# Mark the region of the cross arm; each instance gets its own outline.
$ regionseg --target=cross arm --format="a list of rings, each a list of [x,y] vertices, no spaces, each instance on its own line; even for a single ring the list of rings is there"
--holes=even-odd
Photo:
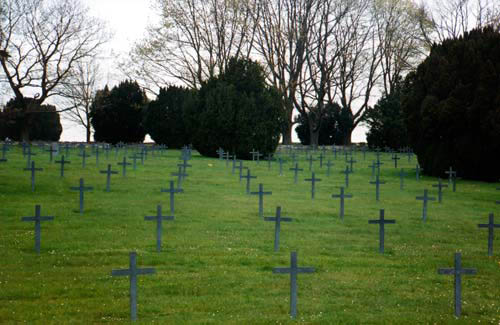
[[[278,274],[291,273],[291,269],[289,268],[273,268],[273,273]]]
[[[118,270],[112,270],[111,275],[114,276],[127,276],[131,275],[130,269],[120,269]]]
[[[140,268],[142,269],[137,269],[137,274],[154,274],[156,273],[156,269],[152,268]]]
[[[313,273],[315,272],[315,268],[311,267],[298,267],[297,269],[297,273]]]
[[[38,221],[36,220],[43,221],[49,221],[54,219],[54,217],[52,216],[43,216],[39,217],[22,217],[22,221]]]

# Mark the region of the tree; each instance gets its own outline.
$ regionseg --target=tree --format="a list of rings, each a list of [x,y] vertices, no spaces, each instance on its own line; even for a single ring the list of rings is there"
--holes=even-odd
[[[157,98],[149,103],[145,111],[144,122],[144,127],[146,131],[156,143],[164,144],[171,148],[180,148],[185,145],[191,143],[191,132],[187,129],[186,122],[185,109],[188,102],[196,95],[196,91],[190,90],[186,88],[174,86],[170,86],[167,88],[160,88],[159,94]]]
[[[323,118],[322,117],[321,127],[319,131],[318,145],[345,145],[346,137],[352,127],[352,115],[349,109],[341,108],[337,103],[329,103],[325,105],[325,110]],[[298,124],[295,130],[302,144],[307,145],[311,145],[309,125],[309,118],[300,115],[295,119]],[[314,114],[314,112],[310,112],[307,114]]]
[[[227,67],[219,76],[210,79],[202,85],[197,100],[189,110],[189,128],[193,135],[193,146],[204,156],[217,156],[216,152],[219,147],[226,151],[236,155],[239,159],[248,159],[252,150],[256,150],[265,155],[274,153],[278,144],[284,118],[282,114],[280,95],[276,89],[266,85],[263,68],[257,63],[250,60],[233,58],[229,62]]]
[[[47,141],[58,141],[62,132],[62,126],[60,122],[60,117],[55,106],[51,105],[42,105],[42,107],[36,109],[36,111],[30,119],[32,125],[29,125],[31,137],[32,140]],[[18,141],[22,140],[21,135],[22,125],[25,121],[24,117],[30,113],[21,108],[17,99],[13,97],[6,105],[4,109],[0,114],[0,124],[4,129],[0,138],[8,137],[13,140]],[[25,98],[25,101],[33,101],[36,99],[30,98]],[[32,103],[29,107],[35,107]]]
[[[4,0],[2,4],[0,36],[0,63],[3,73],[1,81],[7,82],[18,103],[21,132],[23,140],[28,141],[30,137],[30,130],[28,126],[33,124],[34,112],[42,112],[43,104],[48,98],[59,94],[60,86],[70,74],[76,63],[82,60],[93,56],[106,39],[102,22],[88,16],[88,10],[82,6],[78,0]],[[27,93],[34,94],[33,100],[28,100]]]
[[[65,114],[68,119],[73,122],[84,127],[86,131],[86,141],[88,144],[91,140],[92,126],[90,122],[90,109],[97,90],[97,80],[99,76],[99,65],[94,61],[88,61],[86,62],[78,62],[74,70],[62,86],[61,95],[66,106],[72,108],[72,109],[65,111]]]
[[[381,97],[373,108],[367,111],[364,121],[367,125],[369,129],[367,133],[367,141],[370,148],[387,148],[397,149],[409,146],[407,130],[401,105],[401,93],[400,88],[397,84],[393,88],[393,92],[389,94],[385,94]]]
[[[94,136],[95,141],[104,142],[115,144],[119,142],[132,143],[143,142],[146,133],[142,125],[143,110],[147,104],[147,98],[144,92],[135,81],[126,80],[121,82],[118,86],[113,87],[110,92],[107,86],[102,90],[97,91],[96,95],[90,109],[90,121],[95,131]]]
[[[221,0],[181,0],[177,1],[163,0],[156,0],[157,9],[160,14],[159,24],[150,28],[146,37],[143,41],[136,44],[130,53],[127,60],[121,64],[122,71],[129,77],[140,81],[144,88],[156,94],[154,87],[158,88],[167,86],[173,79],[189,88],[199,88],[203,81],[215,76],[225,69],[230,58],[234,57],[249,58],[253,40],[254,28],[251,16],[255,8],[254,1],[248,0],[231,1]]]
[[[491,155],[500,150],[500,70],[500,33],[491,27],[466,32],[463,36],[446,40],[432,47],[429,57],[418,67],[417,71],[407,76],[403,90],[403,108],[411,146],[418,157],[420,164],[427,173],[436,176],[445,176],[443,172],[451,166],[458,171],[460,177],[486,181],[498,181],[500,173],[496,162]]]

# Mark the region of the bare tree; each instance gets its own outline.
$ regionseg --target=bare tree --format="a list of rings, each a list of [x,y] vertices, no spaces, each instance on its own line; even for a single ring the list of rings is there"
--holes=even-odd
[[[123,72],[128,76],[141,82],[142,86],[150,91],[155,92],[155,88],[163,87],[173,81],[180,82],[190,88],[197,88],[205,80],[215,75],[224,69],[230,57],[237,57],[250,58],[255,29],[253,24],[252,15],[255,9],[254,1],[248,0],[181,0],[177,1],[163,0],[157,0],[157,8],[161,14],[159,26],[153,26],[149,28],[147,37],[136,45],[129,54],[129,58],[120,65]]]
[[[268,74],[268,81],[280,91],[283,97],[283,109],[286,115],[286,124],[283,131],[283,144],[292,144],[293,113],[297,103],[297,93],[300,81],[300,77],[306,62],[306,48],[310,44],[311,28],[319,0],[258,0],[258,7],[253,16],[256,24],[257,30],[254,46],[257,54],[263,61]]]
[[[6,82],[13,93],[18,107],[16,112],[23,120],[22,139],[28,142],[33,113],[41,111],[41,104],[50,97],[60,95],[61,85],[71,74],[77,62],[93,56],[99,48],[107,39],[101,22],[89,16],[88,11],[78,0],[4,0],[1,23],[2,36],[0,40],[0,50],[3,54],[0,58],[0,62],[2,69],[1,82]]]
[[[497,0],[427,0],[420,3],[420,21],[421,31],[427,44],[430,46],[434,43],[439,43],[448,38],[456,38],[468,31],[474,28],[491,25],[500,30],[500,2]]]
[[[377,84],[381,76],[381,72],[380,65],[382,60],[383,46],[383,42],[380,42],[377,36],[377,31],[375,27],[375,17],[370,13],[371,5],[371,1],[367,0],[356,0],[350,12],[344,17],[341,27],[337,29],[336,38],[336,46],[342,48],[338,57],[338,68],[335,74],[335,80],[332,85],[329,96],[330,100],[336,99],[345,108],[349,109],[352,113],[352,129],[346,134],[346,138],[343,142],[347,144],[351,144],[351,134],[354,128],[361,122],[373,96],[373,91],[377,88]]]
[[[96,94],[100,77],[99,70],[99,66],[94,59],[83,62],[78,62],[67,80],[63,85],[61,92],[62,100],[65,107],[73,108],[65,111],[65,115],[69,121],[70,121],[84,127],[86,131],[86,141],[90,143],[91,139],[92,126],[90,122],[90,109]]]
[[[397,82],[408,72],[414,69],[428,52],[426,44],[422,39],[422,34],[420,30],[420,12],[418,7],[410,0],[381,0],[373,3],[372,7],[372,11],[375,21],[375,26],[377,33],[377,37],[382,46],[382,59],[380,63],[380,67],[382,74],[382,81],[384,93],[388,94],[392,93]]]

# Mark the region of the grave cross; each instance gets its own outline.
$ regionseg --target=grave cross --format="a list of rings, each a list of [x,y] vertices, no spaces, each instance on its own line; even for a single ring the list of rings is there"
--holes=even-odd
[[[237,163],[236,156],[237,155],[233,155],[232,166],[232,174],[234,175],[236,167],[236,161]]]
[[[305,179],[305,181],[310,181],[311,183],[311,198],[314,199],[315,197],[315,183],[321,181],[321,179],[315,177],[315,172],[312,172],[312,177],[309,179]]]
[[[250,169],[247,169],[247,175],[245,176],[241,176],[240,179],[243,178],[247,179],[246,180],[246,194],[250,194],[250,182],[252,178],[257,178],[257,176],[252,176],[251,173]]]
[[[401,169],[399,174],[400,178],[400,190],[403,190],[404,188],[404,177],[408,175],[404,170],[405,169]]]
[[[350,172],[353,173],[354,173],[353,166],[353,164],[357,162],[355,159],[354,161],[352,156],[351,155],[349,160],[346,159],[346,162],[349,163],[350,167]]]
[[[82,168],[85,168],[86,164],[86,158],[91,156],[87,154],[85,148],[83,148],[81,152],[77,155],[82,157]]]
[[[35,168],[35,161],[32,161],[31,164],[31,168],[24,168],[24,171],[31,171],[31,186],[33,193],[35,190],[35,172],[38,171],[43,171],[43,168]]]
[[[243,165],[243,161],[241,160],[238,161],[238,166],[236,167],[235,168],[239,170],[239,180],[241,183],[242,175],[242,170],[244,169],[248,169],[248,167],[244,167]]]
[[[384,163],[380,161],[380,157],[378,155],[377,157],[377,161],[375,162],[377,170],[377,174],[380,174],[380,169],[381,165],[385,164]],[[376,153],[380,154],[379,152]]]
[[[437,187],[438,189],[438,203],[442,203],[442,191],[443,187],[448,187],[448,185],[442,183],[441,179],[439,177],[438,180],[438,184],[433,184],[432,187]]]
[[[170,212],[173,216],[175,211],[174,206],[174,195],[177,193],[182,193],[183,191],[183,189],[176,189],[174,186],[174,181],[171,180],[170,183],[170,187],[171,188],[167,189],[162,188],[161,191],[163,193],[169,193],[170,195]]]
[[[346,174],[345,175],[345,187],[348,188],[349,186],[349,174],[352,173],[349,168],[350,167],[346,166],[345,170],[340,173]]]
[[[259,191],[257,192],[252,192],[249,194],[254,195],[258,195],[259,197],[259,217],[263,218],[263,196],[266,195],[270,195],[273,193],[271,192],[264,192],[263,189],[263,185],[261,182],[259,185]]]
[[[369,224],[379,224],[379,251],[380,253],[384,253],[384,248],[385,228],[385,224],[394,224],[397,222],[394,220],[389,220],[385,219],[385,213],[384,209],[380,209],[380,216],[378,220],[369,220]]]
[[[314,162],[315,160],[312,155],[313,154],[311,154],[308,159],[309,163],[309,171],[313,170],[312,169],[313,160]]]
[[[188,176],[189,175],[182,171],[182,167],[180,165],[177,173],[171,173],[171,176],[176,176],[178,177],[177,188],[178,190],[182,189],[182,182],[184,178]]]
[[[130,276],[130,289],[129,293],[130,299],[130,308],[131,320],[133,321],[137,320],[137,275],[153,274],[157,271],[153,268],[137,268],[136,261],[137,252],[130,252],[130,256],[129,269],[124,269],[112,270],[111,275],[114,276]]]
[[[423,170],[420,168],[419,164],[417,164],[415,169],[416,173],[416,180],[419,181],[420,179],[420,174]]]
[[[134,172],[135,171],[137,170],[137,160],[139,157],[138,158],[137,153],[136,153],[131,156],[128,157],[133,160],[132,164]]]
[[[96,158],[96,166],[99,166],[99,157],[100,155],[99,146],[95,146],[95,150],[94,150]]]
[[[44,151],[49,152],[49,162],[52,163],[53,161],[53,154],[59,151],[51,146],[53,145],[49,145],[49,149],[48,149]]]
[[[60,170],[60,177],[64,177],[64,168],[65,164],[70,164],[71,162],[67,160],[65,160],[65,156],[63,155],[62,154],[61,160],[56,160],[55,163],[57,163],[61,165]]]
[[[280,223],[283,222],[290,222],[294,219],[287,217],[282,217],[281,214],[281,207],[278,206],[276,209],[276,216],[274,217],[265,217],[264,220],[267,221],[274,221],[275,223],[275,231],[274,250],[275,252],[279,251],[280,233]]]
[[[334,165],[334,163],[332,163],[329,159],[326,164],[327,168],[326,176],[329,177],[330,175],[331,166],[332,168]]]
[[[344,218],[344,202],[345,198],[350,198],[354,197],[350,194],[345,194],[344,192],[344,188],[342,187],[340,187],[340,194],[338,195],[332,195],[332,198],[340,198],[340,217],[342,221]]]
[[[124,156],[122,162],[119,162],[116,164],[122,166],[122,176],[125,177],[126,177],[126,171],[127,165],[131,165],[132,164],[126,161],[126,156]]]
[[[31,159],[32,159],[31,157],[37,154],[33,152],[32,151],[30,144],[28,147],[27,145],[27,150],[25,154],[26,157],[27,155],[27,168],[29,168],[31,164]]]
[[[291,266],[288,268],[273,268],[273,273],[284,274],[290,274],[290,314],[292,318],[296,318],[297,314],[297,275],[300,273],[312,273],[316,270],[312,267],[297,267],[297,252],[291,252]]]
[[[394,153],[391,159],[395,162],[394,163],[395,168],[397,168],[398,160],[402,159],[399,157],[398,156],[396,152],[395,155]]]
[[[320,168],[324,167],[323,166],[324,153],[322,152],[319,156]]]
[[[427,202],[429,201],[433,201],[437,200],[433,197],[429,197],[428,194],[428,190],[426,189],[424,189],[424,195],[420,197],[416,197],[417,200],[422,200],[423,202],[423,209],[422,220],[425,222],[427,218]]]
[[[376,188],[376,201],[379,201],[380,191],[380,185],[387,183],[384,181],[380,181],[380,178],[378,173],[376,176],[376,180],[374,181],[370,181],[370,184],[375,184]]]
[[[40,253],[41,231],[41,222],[44,221],[50,221],[54,219],[54,217],[52,216],[41,216],[41,206],[36,204],[35,209],[35,216],[26,217],[22,217],[21,221],[29,222],[34,221],[35,223],[35,250],[38,255]]]
[[[494,232],[494,228],[500,228],[500,224],[494,224],[494,217],[493,213],[489,213],[489,220],[488,224],[478,224],[479,229],[480,228],[488,228],[488,256],[493,256],[493,250]]]
[[[112,171],[111,168],[111,164],[108,164],[107,170],[101,170],[100,173],[105,174],[107,174],[106,189],[107,192],[111,191],[110,190],[110,183],[111,175],[114,174],[118,174],[118,172],[116,171]]]
[[[297,179],[298,173],[299,171],[303,171],[303,169],[299,169],[298,167],[298,163],[295,163],[295,167],[293,168],[289,168],[289,170],[293,170],[294,172],[294,184],[297,184]]]
[[[220,148],[215,152],[218,154],[219,158],[219,160],[222,160],[223,159],[224,151],[222,148]]]
[[[283,176],[283,163],[285,163],[285,160],[280,157],[279,158],[279,175],[282,176]]]
[[[93,187],[85,187],[84,184],[84,179],[82,178],[80,178],[78,187],[72,187],[69,189],[79,191],[79,205],[80,213],[83,214],[84,208],[84,192],[93,190]]]
[[[478,270],[474,269],[466,269],[462,268],[461,261],[461,253],[456,251],[454,258],[454,268],[438,268],[438,274],[448,275],[453,274],[454,276],[454,280],[455,284],[454,289],[454,294],[455,316],[460,318],[461,312],[461,274],[476,274]]]
[[[445,171],[445,175],[446,173],[449,177],[448,178],[448,184],[451,185],[452,181],[452,180],[456,175],[456,171],[453,170],[451,166],[450,166],[448,171]]]
[[[157,205],[157,212],[156,216],[146,216],[145,215],[144,220],[149,221],[156,221],[156,234],[157,238],[156,240],[157,252],[161,252],[162,227],[162,221],[165,220],[165,221],[174,220],[174,216],[172,212],[172,216],[163,216],[162,213],[162,207],[161,205]]]
[[[371,165],[370,165],[367,167],[371,167],[371,172],[372,170],[371,176],[371,180],[373,180],[375,176],[375,170],[377,166],[377,165],[375,161],[373,161]]]

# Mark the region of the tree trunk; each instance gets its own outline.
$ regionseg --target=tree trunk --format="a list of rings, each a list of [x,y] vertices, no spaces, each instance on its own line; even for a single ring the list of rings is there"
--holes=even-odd
[[[89,143],[90,143],[91,139],[91,130],[89,125],[86,129],[86,142]]]
[[[353,128],[349,128],[351,129],[346,130],[346,132],[344,140],[344,145],[346,145],[348,146],[352,144],[352,140],[351,139],[353,130],[355,129]]]
[[[291,145],[292,143],[292,127],[291,123],[286,123],[288,124],[286,127],[286,128],[282,134],[282,144],[285,145]]]

